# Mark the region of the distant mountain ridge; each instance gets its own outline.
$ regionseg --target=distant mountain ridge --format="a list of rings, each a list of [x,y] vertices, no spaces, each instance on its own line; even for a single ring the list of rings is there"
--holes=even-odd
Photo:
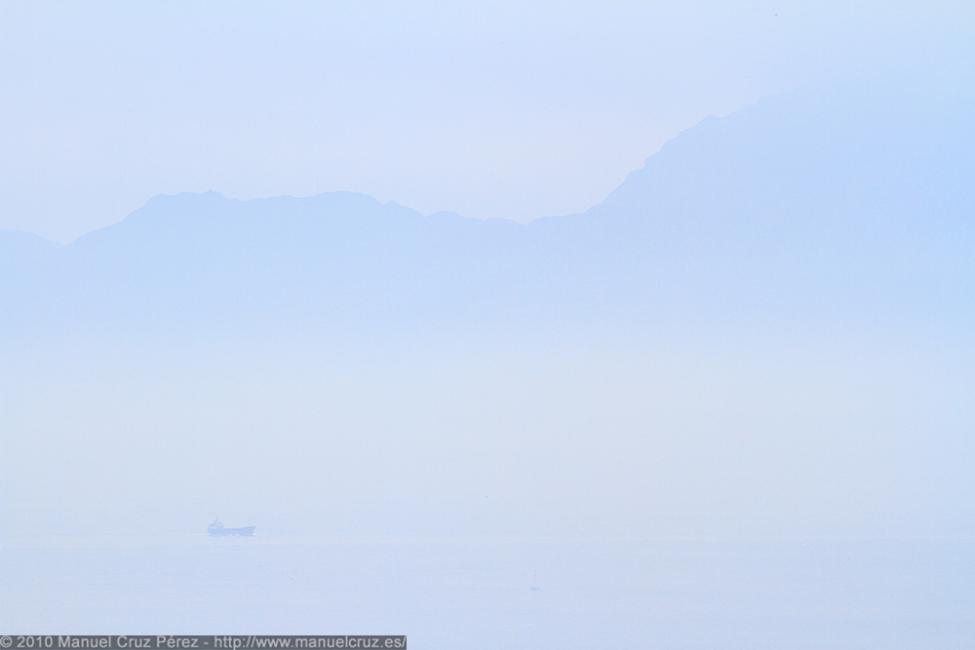
[[[721,119],[710,118],[671,141],[602,202],[581,214],[541,219],[526,225],[499,220],[474,220],[447,213],[428,215],[352,192],[238,201],[213,193],[158,196],[124,220],[60,247],[28,235],[0,232],[0,294],[20,328],[67,317],[80,328],[116,324],[202,323],[213,317],[227,320],[313,318],[334,326],[358,327],[368,322],[467,320],[619,317],[656,320],[681,314],[868,312],[873,315],[915,317],[921,311],[969,318],[975,235],[975,194],[969,185],[975,147],[964,101],[954,103],[915,94],[875,97],[864,91],[850,95],[783,96]]]

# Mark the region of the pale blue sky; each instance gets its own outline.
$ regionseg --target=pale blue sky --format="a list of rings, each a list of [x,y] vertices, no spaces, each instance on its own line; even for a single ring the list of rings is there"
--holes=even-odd
[[[723,114],[789,88],[870,74],[876,67],[913,65],[929,74],[964,63],[963,35],[971,29],[973,11],[966,3],[722,1],[693,2],[416,2],[0,3],[0,228],[22,229],[63,241],[120,219],[155,194],[213,189],[238,198],[354,189],[426,211],[453,210],[469,216],[520,218],[580,211],[600,200],[662,143],[707,115]]]

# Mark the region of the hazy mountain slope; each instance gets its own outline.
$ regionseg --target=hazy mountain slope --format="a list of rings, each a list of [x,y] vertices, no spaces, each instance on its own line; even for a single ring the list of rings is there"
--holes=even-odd
[[[0,231],[0,264],[6,270],[26,270],[31,266],[47,262],[54,254],[58,246],[54,243],[32,234],[16,231]]]
[[[29,326],[44,311],[40,308],[51,299],[51,288],[54,281],[49,275],[60,254],[59,247],[52,242],[31,234],[15,231],[0,231],[0,333],[15,322],[21,322]]]
[[[777,97],[723,119],[709,119],[669,143],[600,204],[577,218],[571,227],[591,230],[588,241],[604,241],[607,258],[627,258],[635,265],[634,277],[666,278],[674,291],[687,291],[676,302],[707,294],[743,309],[752,300],[758,309],[798,309],[807,316],[817,311],[877,309],[905,314],[928,307],[958,307],[975,276],[972,253],[975,248],[975,194],[968,180],[975,169],[975,140],[967,114],[974,105],[970,97],[938,97],[920,93],[857,89],[829,94],[800,94]],[[547,225],[552,229],[570,228],[553,218]]]
[[[780,97],[722,119],[709,119],[673,140],[599,205],[581,215],[543,219],[526,227],[501,221],[477,221],[446,214],[429,216],[353,193],[236,202],[216,194],[158,197],[120,223],[88,235],[54,254],[31,241],[5,243],[6,266],[30,285],[45,307],[24,318],[66,318],[80,327],[202,326],[212,319],[225,323],[313,321],[316,327],[378,328],[439,323],[534,322],[556,319],[661,320],[721,315],[725,317],[915,316],[930,311],[967,318],[973,266],[973,194],[966,182],[975,165],[965,98],[846,89],[821,95],[802,94]]]

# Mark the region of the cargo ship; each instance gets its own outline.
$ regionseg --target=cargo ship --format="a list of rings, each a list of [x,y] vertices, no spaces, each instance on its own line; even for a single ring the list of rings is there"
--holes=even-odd
[[[209,524],[207,531],[210,536],[253,536],[256,526],[232,527],[227,527],[218,519],[215,520]]]

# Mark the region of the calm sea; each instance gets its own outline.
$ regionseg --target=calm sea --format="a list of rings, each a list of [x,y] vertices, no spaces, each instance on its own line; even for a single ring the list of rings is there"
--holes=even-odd
[[[251,633],[338,634],[408,634],[410,647],[446,650],[489,649],[561,650],[718,648],[723,649],[975,649],[975,544],[956,542],[842,542],[734,543],[684,542],[568,543],[340,543],[259,536],[252,539],[213,539],[201,534],[146,539],[136,538],[9,540],[0,545],[0,633],[209,634]]]

